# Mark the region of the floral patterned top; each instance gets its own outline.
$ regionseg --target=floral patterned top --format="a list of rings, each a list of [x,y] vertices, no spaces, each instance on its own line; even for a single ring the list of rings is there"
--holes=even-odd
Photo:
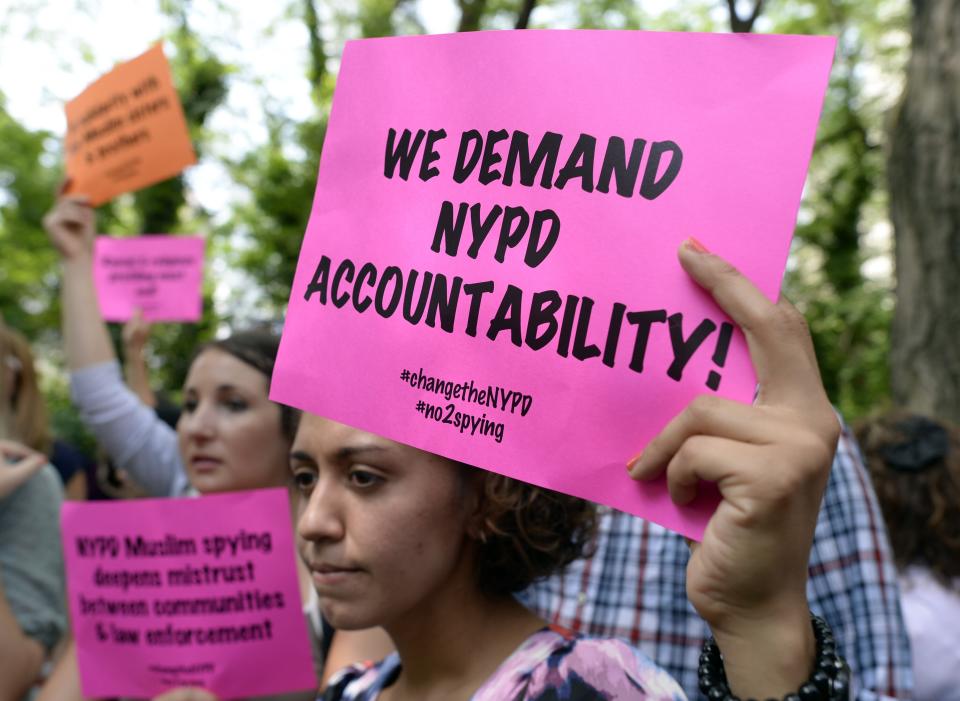
[[[641,652],[618,640],[586,637],[552,625],[535,633],[520,645],[473,695],[470,701],[621,701],[643,700],[654,701],[686,701],[687,697],[675,681]],[[380,662],[351,666],[337,672],[319,701],[375,701],[382,690],[393,684],[399,676],[401,668],[399,656],[395,652]]]

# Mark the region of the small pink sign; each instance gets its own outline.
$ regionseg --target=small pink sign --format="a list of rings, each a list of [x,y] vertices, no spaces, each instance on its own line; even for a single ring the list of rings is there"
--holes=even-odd
[[[270,398],[436,453],[636,514],[698,539],[718,501],[710,488],[691,507],[676,508],[662,483],[636,483],[628,477],[625,464],[699,393],[750,402],[756,381],[743,335],[677,264],[677,247],[691,235],[734,264],[772,300],[778,294],[836,41],[830,37],[594,31],[507,31],[353,41],[346,45],[321,161],[313,206],[293,284]]]
[[[298,584],[288,494],[281,488],[180,499],[146,499],[110,502],[65,502],[62,509],[62,528],[70,612],[76,642],[84,696],[150,698],[176,686],[202,686],[225,700],[315,688],[317,684]]]
[[[107,321],[124,322],[131,318],[136,308],[141,309],[144,318],[150,321],[170,321],[189,322],[198,320],[202,310],[201,288],[203,277],[204,239],[196,236],[146,235],[130,238],[98,237],[95,242],[94,255],[94,277],[101,313]]]

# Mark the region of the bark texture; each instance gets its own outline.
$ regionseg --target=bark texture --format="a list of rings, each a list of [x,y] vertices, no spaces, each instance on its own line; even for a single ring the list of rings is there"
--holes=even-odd
[[[891,343],[891,381],[896,404],[957,422],[960,421],[960,3],[955,0],[913,0],[912,50],[907,72],[905,91],[892,127],[889,169],[891,216],[894,225],[897,292]]]

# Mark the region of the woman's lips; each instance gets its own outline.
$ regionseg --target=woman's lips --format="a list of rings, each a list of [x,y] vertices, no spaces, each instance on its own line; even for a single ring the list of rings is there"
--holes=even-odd
[[[191,457],[191,466],[197,473],[212,472],[221,466],[222,462],[218,459],[208,456],[201,456],[203,455]]]
[[[322,564],[315,567],[311,567],[311,576],[316,587],[321,588],[335,587],[348,582],[362,571],[358,568],[346,567],[335,565]]]

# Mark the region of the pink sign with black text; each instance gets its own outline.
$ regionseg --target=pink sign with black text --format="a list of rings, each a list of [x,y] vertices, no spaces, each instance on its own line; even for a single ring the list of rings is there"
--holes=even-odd
[[[709,488],[689,507],[674,506],[662,481],[643,485],[629,479],[624,464],[694,397],[705,392],[749,403],[756,381],[743,335],[679,266],[675,251],[691,235],[741,269],[772,300],[778,294],[835,46],[831,37],[593,31],[522,31],[348,41],[344,52],[312,209],[293,284],[270,398],[430,451],[643,516],[694,538],[700,537],[718,497]]]
[[[202,293],[204,250],[204,239],[197,236],[145,235],[145,236],[116,238],[108,236],[97,236],[94,247],[94,278],[100,310],[105,320],[123,322],[129,320],[137,307],[141,310],[144,318],[149,321],[192,322],[199,320],[202,310]]]
[[[173,687],[200,686],[226,700],[316,688],[317,684],[298,581],[288,492],[284,489],[268,489],[181,499],[144,499],[103,502],[63,502],[62,529],[70,611],[84,697],[116,697],[152,698]]]

